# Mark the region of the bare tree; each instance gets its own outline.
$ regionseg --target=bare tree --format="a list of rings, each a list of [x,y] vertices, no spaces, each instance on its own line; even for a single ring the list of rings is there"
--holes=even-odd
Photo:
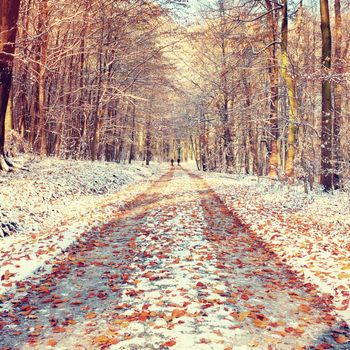
[[[14,57],[17,31],[17,24],[21,0],[0,0],[0,15],[1,13],[0,22],[1,39],[0,46],[0,170],[9,171],[13,166],[11,162],[6,158],[4,146],[5,144],[5,121],[6,113],[12,82],[13,61]]]

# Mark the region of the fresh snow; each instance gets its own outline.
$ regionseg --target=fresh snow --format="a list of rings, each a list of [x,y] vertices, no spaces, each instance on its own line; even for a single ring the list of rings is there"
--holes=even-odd
[[[29,173],[25,172],[6,174],[0,180],[2,185],[0,189],[0,208],[2,215],[2,219],[11,217],[11,221],[16,223],[21,229],[7,237],[0,239],[0,275],[2,279],[0,286],[0,295],[12,290],[18,282],[30,276],[40,268],[49,269],[48,261],[62,252],[79,238],[81,234],[93,226],[101,224],[117,210],[121,208],[131,199],[146,189],[152,180],[158,179],[164,169],[156,163],[146,168],[141,162],[125,165],[110,163],[83,161],[66,161],[53,158],[48,158],[44,160],[31,163]]]
[[[250,176],[222,174],[218,173],[200,173],[211,187],[217,192],[225,203],[240,220],[270,246],[276,254],[307,282],[317,285],[321,295],[330,295],[338,313],[348,322],[350,322],[350,204],[350,198],[347,192],[336,191],[332,194],[326,194],[319,190],[306,194],[302,186],[284,184],[278,181]]]
[[[149,349],[205,350],[260,349],[347,349],[350,341],[349,327],[344,321],[349,321],[348,298],[349,285],[348,212],[346,194],[325,195],[320,193],[304,194],[301,187],[291,186],[252,177],[212,173],[194,175],[176,166],[169,171],[163,166],[148,170],[137,164],[143,174],[120,189],[98,195],[83,193],[74,200],[63,194],[60,198],[68,200],[67,211],[61,213],[59,224],[52,217],[50,229],[13,235],[2,240],[0,310],[0,336],[4,345],[11,348],[32,349],[56,348],[61,350],[77,348],[86,349],[140,350]],[[91,163],[79,166],[79,171],[83,172]],[[133,175],[132,166],[123,168]],[[326,218],[322,212],[326,207],[328,214]]]

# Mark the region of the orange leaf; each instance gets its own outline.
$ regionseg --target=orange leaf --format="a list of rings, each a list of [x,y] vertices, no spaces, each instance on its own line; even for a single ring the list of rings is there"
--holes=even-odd
[[[348,342],[349,342],[350,339],[347,337],[343,335],[337,335],[339,336],[334,336],[335,341],[339,344],[344,344]]]
[[[236,304],[238,302],[234,299],[230,298],[229,297],[226,301],[233,304]]]
[[[311,309],[308,305],[302,304],[299,306],[299,310],[302,312],[308,313],[312,310]]]
[[[163,347],[171,347],[175,345],[176,343],[176,341],[175,340],[171,340],[169,341],[168,341],[162,344]]]
[[[96,317],[97,316],[96,313],[92,312],[90,313],[89,313],[84,317],[87,319],[92,319]]]
[[[51,340],[48,340],[47,345],[51,347],[55,347],[57,343],[57,341],[53,339],[49,339]]]
[[[61,327],[55,327],[54,329],[53,327],[53,332],[56,333],[61,333],[65,332],[65,328]]]
[[[174,309],[172,312],[172,318],[179,318],[185,315],[186,314],[186,310],[178,309]]]

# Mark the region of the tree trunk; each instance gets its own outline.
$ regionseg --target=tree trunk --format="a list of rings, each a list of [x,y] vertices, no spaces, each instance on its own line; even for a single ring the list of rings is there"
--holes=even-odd
[[[151,148],[151,118],[150,113],[147,118],[146,125],[146,129],[145,148],[145,153],[146,165],[149,165],[151,160],[152,155]]]
[[[131,134],[131,139],[129,155],[129,165],[135,158],[135,150],[136,132],[136,108],[135,103],[133,103],[132,112],[132,122],[131,129],[132,127]]]
[[[321,25],[322,41],[322,68],[323,72],[322,89],[322,113],[321,136],[321,173],[320,182],[323,186],[325,191],[329,192],[332,188],[333,173],[332,168],[332,119],[331,86],[329,78],[329,72],[331,68],[331,35],[328,0],[320,0]]]
[[[335,24],[335,36],[334,65],[336,76],[334,84],[334,105],[333,128],[333,156],[335,171],[333,178],[333,184],[334,188],[339,188],[340,176],[340,165],[342,158],[341,151],[340,138],[340,134],[342,119],[342,88],[341,83],[344,69],[343,65],[342,48],[342,21],[340,0],[334,0]]]
[[[296,95],[295,82],[292,76],[288,70],[289,63],[288,52],[288,4],[287,0],[283,0],[282,21],[282,31],[281,52],[281,75],[285,81],[288,94],[289,106],[288,130],[287,143],[287,150],[285,170],[285,174],[288,178],[292,178],[294,175],[294,164],[296,141],[296,136],[297,128],[296,124],[297,114],[297,104]]]
[[[46,68],[47,59],[48,41],[48,0],[41,0],[39,4],[39,23],[38,27],[40,38],[40,54],[39,77],[39,82],[38,89],[39,87],[38,98],[38,116],[40,135],[40,156],[42,157],[47,155],[47,145],[46,128],[45,105],[45,90]]]
[[[219,4],[220,10],[220,22],[221,30],[220,35],[221,57],[221,85],[223,97],[222,105],[219,106],[222,124],[223,126],[224,153],[225,159],[225,164],[226,170],[234,166],[234,159],[232,147],[232,139],[230,127],[229,122],[229,97],[227,76],[228,74],[226,44],[227,39],[226,38],[227,33],[226,16],[224,2],[224,0],[220,0]]]
[[[270,145],[269,166],[269,177],[274,178],[278,176],[279,161],[278,146],[279,131],[278,122],[278,68],[276,54],[277,29],[278,17],[278,10],[275,4],[274,11],[270,0],[265,0],[266,7],[269,12],[267,16],[269,28],[269,37],[271,46],[270,49],[269,67],[270,89],[270,117],[271,139]]]
[[[5,171],[9,170],[12,164],[6,159],[4,145],[5,147],[5,125],[6,113],[12,82],[13,61],[14,57],[17,28],[17,23],[19,14],[20,0],[0,0],[0,11],[1,15],[0,22],[0,33],[1,37],[0,46],[0,169]]]

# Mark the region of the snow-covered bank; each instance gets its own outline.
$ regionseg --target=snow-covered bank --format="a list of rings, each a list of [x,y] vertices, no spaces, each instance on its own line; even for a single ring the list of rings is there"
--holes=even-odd
[[[337,310],[348,323],[350,319],[349,300],[350,296],[350,211],[348,194],[339,192],[334,194],[326,194],[319,192],[315,192],[308,195],[304,194],[302,187],[290,186],[266,179],[258,179],[254,177],[212,173],[203,174],[198,172],[219,195],[229,208],[239,217],[243,224],[247,225],[259,238],[266,242],[273,251],[308,283],[316,284],[320,293],[324,295],[329,295]]]
[[[89,203],[88,196],[92,198],[103,194],[116,192],[126,185],[149,178],[160,173],[160,166],[156,164],[146,167],[140,161],[129,165],[101,162],[79,161],[68,161],[55,158],[48,158],[41,161],[22,158],[21,161],[27,161],[30,172],[0,173],[0,236],[6,236],[16,233],[34,233],[40,231],[47,226],[71,213],[72,209],[76,210],[76,202],[80,209]],[[82,203],[78,202],[82,198]]]
[[[20,172],[12,174],[1,174],[0,201],[0,222],[4,223],[8,220],[15,223],[21,228],[19,232],[8,237],[0,239],[0,276],[1,280],[0,295],[10,290],[41,267],[45,266],[48,261],[64,250],[77,239],[85,231],[96,225],[105,222],[127,202],[148,188],[151,181],[157,179],[166,169],[158,164],[147,167],[137,162],[131,165],[120,165],[111,163],[76,161],[66,161],[55,159],[47,159],[32,164],[29,172]]]

